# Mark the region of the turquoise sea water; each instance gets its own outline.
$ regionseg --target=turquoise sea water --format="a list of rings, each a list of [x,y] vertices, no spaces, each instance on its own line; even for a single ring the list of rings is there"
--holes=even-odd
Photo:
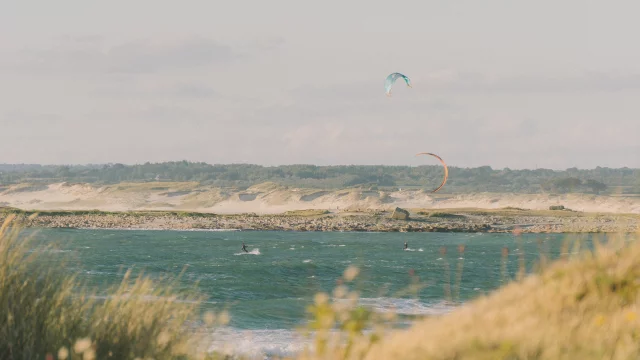
[[[356,264],[362,271],[355,284],[361,295],[361,303],[385,312],[392,304],[398,313],[406,316],[439,314],[452,309],[445,301],[446,268],[449,268],[451,289],[455,287],[457,268],[463,266],[459,300],[464,302],[501,285],[501,252],[504,246],[509,248],[507,267],[512,277],[518,269],[518,250],[523,248],[528,268],[537,260],[542,249],[557,258],[566,235],[523,235],[519,241],[511,234],[290,232],[232,231],[160,231],[43,229],[34,233],[36,243],[57,242],[59,249],[46,255],[49,261],[72,259],[65,270],[77,274],[91,286],[103,289],[120,281],[126,269],[142,270],[153,277],[178,274],[187,266],[180,285],[188,287],[198,282],[198,290],[208,297],[203,309],[219,309],[228,305],[231,319],[230,327],[212,338],[212,347],[229,342],[249,354],[272,353],[280,354],[296,351],[294,328],[305,323],[305,307],[312,303],[314,294],[320,291],[331,291],[347,266]],[[397,297],[394,293],[406,288],[411,283],[410,270],[427,284],[416,299]],[[240,251],[243,240],[251,253]],[[459,253],[457,245],[466,245],[464,253]],[[408,242],[409,251],[403,251],[404,241]]]

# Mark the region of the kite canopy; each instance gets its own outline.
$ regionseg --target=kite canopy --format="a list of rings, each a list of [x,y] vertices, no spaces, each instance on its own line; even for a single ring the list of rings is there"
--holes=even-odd
[[[400,73],[395,72],[395,73],[388,75],[385,81],[385,92],[387,96],[391,96],[391,91],[393,86],[398,78],[403,78],[406,83],[408,87],[412,87],[411,84],[410,79],[406,76]]]
[[[432,191],[434,193],[441,189],[445,184],[448,178],[448,168],[446,164],[443,160],[442,158],[441,158],[436,154],[424,152],[426,153],[420,153],[416,154],[416,156],[423,155],[429,155],[437,158],[443,164],[444,168],[444,178],[442,182],[439,187]]]

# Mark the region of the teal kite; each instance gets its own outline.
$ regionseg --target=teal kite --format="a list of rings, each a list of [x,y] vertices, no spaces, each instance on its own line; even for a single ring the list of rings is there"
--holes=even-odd
[[[406,76],[398,72],[388,75],[385,81],[385,92],[387,96],[391,96],[391,91],[392,87],[398,78],[403,78],[406,83],[408,87],[412,87],[410,81],[410,79]]]

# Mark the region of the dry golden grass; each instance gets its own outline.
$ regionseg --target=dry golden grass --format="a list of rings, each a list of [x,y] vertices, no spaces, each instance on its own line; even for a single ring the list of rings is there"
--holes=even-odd
[[[88,306],[81,301],[73,299],[74,279],[60,277],[36,263],[37,252],[28,253],[27,243],[19,241],[19,227],[10,228],[9,224],[13,220],[10,216],[0,229],[0,320],[0,359],[17,359],[42,358],[47,351],[56,351],[62,347],[69,347],[70,343],[69,335],[76,334],[82,329]]]
[[[616,236],[605,244],[596,242],[594,251],[585,251],[571,259],[565,256],[539,272],[507,285],[492,294],[477,299],[444,316],[421,320],[407,330],[399,331],[374,339],[360,335],[353,343],[333,343],[333,347],[324,346],[319,350],[305,352],[299,359],[524,359],[640,359],[640,259],[640,243],[637,234]],[[335,318],[338,312],[326,310],[319,318]]]
[[[151,192],[182,191],[193,190],[201,185],[197,182],[123,182],[113,185],[106,186],[104,191],[115,192],[113,191],[124,192],[140,192],[142,191]]]
[[[221,189],[217,188],[210,188],[205,191],[199,192],[194,192],[190,194],[185,196],[183,202],[178,205],[177,208],[186,210],[206,208],[212,207],[220,202],[228,199],[228,194],[223,193]]]
[[[288,187],[271,182],[268,182],[270,181],[262,183],[253,185],[247,189],[248,191],[255,192],[271,192],[273,191],[286,189]]]
[[[197,348],[199,339],[194,332],[185,326],[187,321],[197,319],[197,309],[200,299],[196,294],[179,294],[166,282],[161,286],[142,275],[135,279],[130,279],[130,273],[126,274],[121,284],[111,291],[105,300],[100,300],[73,278],[63,274],[43,261],[42,251],[31,251],[29,240],[20,235],[22,229],[14,221],[15,215],[10,215],[0,229],[0,320],[0,359],[95,359],[173,359],[204,358],[206,354]]]
[[[22,184],[11,185],[3,188],[0,192],[6,195],[15,193],[26,192],[32,192],[46,190],[48,186],[34,183],[20,183]]]

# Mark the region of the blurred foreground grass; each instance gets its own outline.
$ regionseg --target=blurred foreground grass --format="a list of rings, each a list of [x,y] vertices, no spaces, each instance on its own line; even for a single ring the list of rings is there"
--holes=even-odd
[[[194,331],[186,326],[187,322],[195,319],[201,298],[195,294],[180,294],[181,302],[170,285],[160,285],[143,276],[131,280],[128,272],[120,285],[113,289],[105,300],[95,297],[74,278],[38,259],[40,251],[30,252],[29,241],[20,235],[21,228],[11,215],[0,228],[0,359],[178,359],[203,358],[204,353],[199,348],[199,338]],[[212,314],[207,314],[205,318],[211,326],[215,319]],[[217,316],[224,320],[225,316]]]
[[[352,285],[359,271],[354,266],[347,269],[332,294],[318,293],[309,309],[310,321],[304,330],[312,340],[311,346],[295,357],[302,359],[640,359],[640,245],[637,234],[607,235],[606,241],[596,241],[594,249],[578,252],[579,242],[571,250],[568,241],[558,261],[550,262],[541,250],[540,262],[532,274],[525,276],[526,270],[521,268],[517,278],[491,294],[476,299],[446,315],[418,320],[410,329],[394,330],[395,316],[393,312],[377,313],[358,304],[359,294]],[[122,282],[104,300],[93,296],[91,290],[46,262],[38,261],[41,251],[30,252],[29,240],[20,235],[21,227],[10,216],[0,229],[0,359],[223,359],[224,355],[208,353],[203,340],[210,332],[198,330],[200,296],[196,293],[179,293],[169,284],[159,284],[143,276],[131,280],[128,272]],[[445,296],[454,301],[463,271],[463,263],[459,261],[452,292],[447,264]],[[208,327],[225,325],[229,315],[206,313],[203,322]],[[423,284],[411,273],[413,281],[407,294],[415,294]],[[464,246],[457,249],[464,254]]]
[[[345,312],[344,304],[338,301],[330,303],[326,295],[316,296],[316,303],[310,310],[318,324],[314,350],[305,352],[299,359],[539,359],[640,359],[640,250],[639,233],[602,236],[595,239],[593,249],[581,249],[581,241],[565,241],[560,259],[550,263],[542,250],[538,264],[527,277],[523,262],[515,280],[486,296],[482,296],[445,315],[418,320],[407,330],[393,330],[381,319],[357,307],[355,301],[351,302],[352,307]],[[451,291],[448,282],[445,286],[445,293],[449,299]],[[345,288],[339,292],[356,297]],[[458,267],[456,279],[461,276],[462,267]],[[363,328],[374,329],[367,334],[362,333]],[[503,260],[509,251],[505,248],[503,252]],[[342,331],[331,332],[336,327]]]

